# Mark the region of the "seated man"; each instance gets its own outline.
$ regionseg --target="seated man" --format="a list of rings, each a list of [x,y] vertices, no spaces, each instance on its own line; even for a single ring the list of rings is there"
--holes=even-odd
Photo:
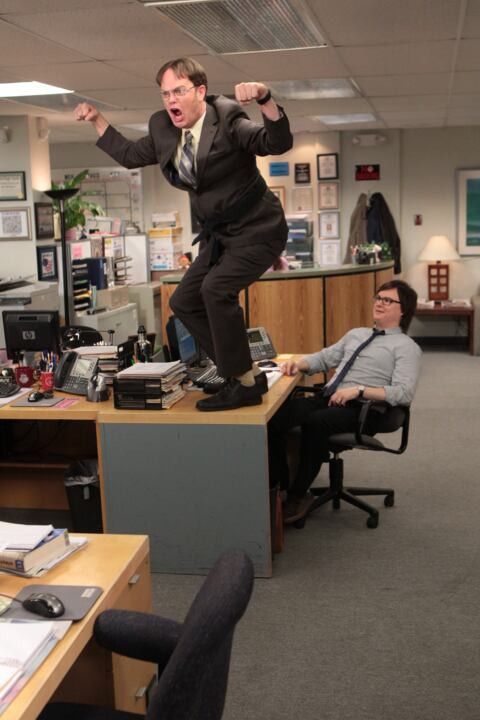
[[[358,328],[350,330],[335,344],[316,353],[287,361],[281,368],[285,374],[292,375],[300,371],[310,375],[336,368],[336,373],[326,385],[322,393],[305,397],[292,396],[279,410],[269,423],[269,462],[271,486],[278,485],[289,493],[284,508],[284,522],[289,524],[306,516],[315,498],[307,491],[321,468],[321,463],[329,459],[328,438],[335,433],[355,431],[361,407],[360,398],[376,401],[385,401],[392,405],[408,405],[412,402],[419,374],[421,351],[417,344],[405,334],[416,309],[417,294],[408,284],[400,280],[392,280],[379,287],[373,303],[374,328]],[[302,426],[299,466],[296,477],[290,487],[286,439],[287,431],[296,426]],[[370,421],[366,432],[376,433],[375,421]]]

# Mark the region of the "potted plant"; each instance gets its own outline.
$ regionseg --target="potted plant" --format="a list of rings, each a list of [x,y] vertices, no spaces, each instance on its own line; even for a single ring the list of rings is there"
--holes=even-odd
[[[86,217],[85,213],[90,213],[94,216],[106,214],[103,209],[99,204],[91,202],[87,200],[88,194],[80,190],[78,193],[64,201],[65,229],[66,227],[67,236],[73,234],[68,232],[74,230],[79,226],[84,227],[86,223]],[[77,175],[59,184],[52,182],[52,189],[79,188],[88,175],[89,170],[87,169]],[[59,204],[58,200],[53,200],[54,211],[59,215]]]

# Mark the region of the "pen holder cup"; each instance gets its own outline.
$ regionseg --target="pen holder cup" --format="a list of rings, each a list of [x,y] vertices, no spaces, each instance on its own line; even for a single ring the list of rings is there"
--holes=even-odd
[[[34,372],[34,368],[27,366],[19,366],[15,368],[15,373],[16,383],[21,387],[30,387],[34,384],[35,380]]]
[[[42,371],[40,374],[40,386],[42,391],[49,391],[54,389],[54,371]]]

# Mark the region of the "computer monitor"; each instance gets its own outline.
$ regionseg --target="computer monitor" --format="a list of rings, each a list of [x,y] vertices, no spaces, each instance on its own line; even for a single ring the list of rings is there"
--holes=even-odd
[[[3,322],[7,357],[17,362],[25,352],[45,351],[59,353],[59,311],[15,311],[3,311]]]
[[[188,366],[198,363],[201,358],[198,345],[195,339],[180,320],[176,316],[171,316],[167,323],[167,334],[170,353],[172,360],[180,360]]]

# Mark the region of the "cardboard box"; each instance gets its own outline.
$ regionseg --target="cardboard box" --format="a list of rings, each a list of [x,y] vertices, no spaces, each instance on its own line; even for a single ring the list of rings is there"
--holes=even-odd
[[[115,286],[117,287],[108,288],[97,291],[97,307],[109,309],[113,309],[125,306],[129,303],[129,299],[128,286]]]
[[[169,239],[173,241],[178,241],[181,239],[182,231],[182,227],[173,227],[171,228],[153,228],[148,231],[148,235],[150,239],[159,238],[165,238]]]

